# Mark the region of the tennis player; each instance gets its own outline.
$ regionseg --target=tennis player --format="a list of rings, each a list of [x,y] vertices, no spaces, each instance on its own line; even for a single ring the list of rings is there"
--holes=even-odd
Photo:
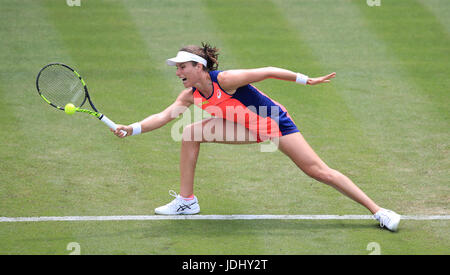
[[[335,77],[336,73],[314,78],[284,69],[272,67],[218,71],[218,49],[202,42],[202,46],[188,46],[181,48],[175,57],[167,60],[167,64],[177,68],[176,73],[185,88],[179,95],[174,103],[161,112],[150,116],[141,121],[127,126],[120,124],[114,134],[121,138],[151,131],[161,127],[179,116],[190,106],[194,104],[211,114],[212,118],[207,118],[187,126],[183,129],[180,163],[180,192],[178,196],[174,191],[168,192],[176,198],[169,203],[155,209],[155,213],[164,215],[195,214],[200,212],[199,202],[194,193],[194,175],[201,143],[209,142],[233,144],[247,144],[270,140],[305,173],[316,180],[331,186],[368,209],[381,226],[393,231],[397,230],[401,215],[380,207],[375,203],[345,175],[327,166],[307,143],[284,106],[270,98],[250,84],[270,78],[294,82],[305,85],[315,85],[328,82]],[[127,131],[126,136],[120,130]]]

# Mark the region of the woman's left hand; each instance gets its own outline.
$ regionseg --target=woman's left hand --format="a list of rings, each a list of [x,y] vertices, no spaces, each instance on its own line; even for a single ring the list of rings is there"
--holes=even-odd
[[[333,73],[320,77],[314,78],[310,78],[307,80],[307,84],[310,85],[314,85],[322,83],[327,83],[331,81],[329,80],[333,78],[337,75],[336,74],[334,71]]]

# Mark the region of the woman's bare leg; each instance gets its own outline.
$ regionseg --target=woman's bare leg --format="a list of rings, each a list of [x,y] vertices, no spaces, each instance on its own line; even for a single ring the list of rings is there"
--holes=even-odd
[[[246,128],[241,125],[230,122],[220,118],[209,118],[186,126],[183,132],[180,160],[180,195],[183,197],[188,197],[194,194],[194,182],[195,170],[200,148],[200,144],[206,142],[210,142],[232,144],[246,144],[255,143],[256,139],[254,137]]]
[[[285,154],[290,157],[297,166],[309,176],[317,180],[333,187],[350,198],[364,206],[374,214],[381,208],[376,204],[360,189],[347,177],[338,171],[330,168],[322,161],[309,145],[300,133],[296,133],[287,135],[279,138],[279,149]]]

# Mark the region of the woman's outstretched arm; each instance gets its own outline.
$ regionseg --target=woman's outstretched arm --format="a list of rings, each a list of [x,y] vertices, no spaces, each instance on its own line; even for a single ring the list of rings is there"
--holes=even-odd
[[[151,131],[159,128],[165,125],[183,113],[189,106],[193,104],[192,88],[190,88],[181,92],[177,98],[174,103],[167,107],[166,109],[159,113],[151,115],[139,122],[137,122],[139,125],[139,133],[143,133]],[[121,138],[132,135],[137,134],[132,132],[134,132],[133,125],[118,125],[117,130],[113,132],[117,136]],[[123,134],[120,130],[126,131],[128,135],[123,135]]]
[[[298,82],[299,78],[304,78],[305,84],[309,85],[313,85],[330,82],[330,79],[336,76],[335,72],[327,75],[315,78],[311,78],[301,74],[288,70],[280,68],[274,67],[263,67],[265,68],[229,70],[222,72],[218,75],[218,80],[222,88],[228,91],[232,91],[238,88],[248,84],[261,81],[267,79],[271,78],[283,80],[288,81]]]

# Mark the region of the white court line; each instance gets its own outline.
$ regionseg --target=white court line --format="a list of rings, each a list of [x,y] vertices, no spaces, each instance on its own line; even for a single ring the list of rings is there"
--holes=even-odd
[[[157,220],[371,220],[374,218],[370,215],[177,215],[173,216],[157,215],[125,215],[123,216],[53,216],[31,217],[0,217],[0,222],[32,222],[55,221],[134,221]],[[401,220],[450,220],[450,215],[403,215]]]

